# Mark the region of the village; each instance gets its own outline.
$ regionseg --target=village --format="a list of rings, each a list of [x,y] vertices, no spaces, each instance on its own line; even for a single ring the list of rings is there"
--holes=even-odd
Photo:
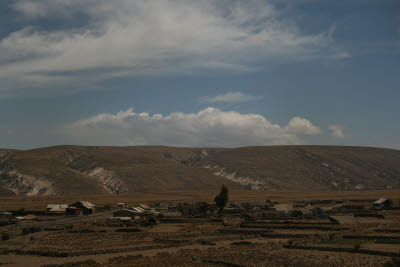
[[[294,262],[302,263],[313,262],[318,265],[328,258],[332,264],[341,264],[346,261],[354,261],[366,265],[397,264],[400,256],[400,210],[398,200],[394,201],[386,198],[372,199],[332,199],[294,200],[290,202],[281,202],[271,199],[260,202],[224,200],[222,204],[216,197],[215,202],[187,202],[183,201],[134,203],[122,202],[100,206],[86,200],[79,200],[69,204],[61,203],[49,203],[41,210],[4,210],[0,212],[0,263],[7,265],[18,264],[27,260],[32,261],[32,266],[63,266],[68,262],[74,266],[130,265],[145,266],[169,266],[179,258],[183,265],[206,266],[220,265],[233,266],[279,266],[285,263]],[[247,261],[248,257],[252,258],[251,264]]]
[[[41,217],[50,216],[73,216],[92,215],[96,213],[113,210],[112,217],[107,218],[108,221],[139,224],[148,223],[158,224],[159,219],[168,218],[195,217],[216,217],[220,218],[222,215],[231,217],[256,218],[261,218],[267,214],[270,215],[281,216],[285,214],[296,216],[311,216],[335,214],[342,213],[353,214],[354,217],[370,217],[385,218],[379,211],[398,209],[399,205],[395,207],[391,199],[381,198],[372,202],[370,206],[351,204],[353,205],[343,204],[344,200],[294,200],[290,210],[290,205],[284,205],[285,209],[280,208],[276,209],[275,205],[279,206],[279,202],[271,202],[269,199],[264,202],[252,202],[238,201],[228,202],[221,212],[217,206],[206,202],[188,203],[184,202],[172,203],[163,203],[139,204],[129,207],[127,203],[115,203],[114,207],[110,206],[104,206],[100,207],[88,201],[83,200],[70,204],[48,204],[46,208],[42,211],[35,211],[28,214],[23,210],[0,212],[0,225],[2,226],[30,220],[39,221]],[[358,200],[346,200],[350,202],[368,202],[368,200],[356,199]]]

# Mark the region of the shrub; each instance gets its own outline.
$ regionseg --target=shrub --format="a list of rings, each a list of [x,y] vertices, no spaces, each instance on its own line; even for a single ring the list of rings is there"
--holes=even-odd
[[[2,233],[1,236],[1,240],[4,241],[9,240],[9,235],[4,233]]]
[[[198,209],[199,207],[199,212],[205,216],[210,209],[211,205],[206,202],[199,202],[198,204],[197,202]]]

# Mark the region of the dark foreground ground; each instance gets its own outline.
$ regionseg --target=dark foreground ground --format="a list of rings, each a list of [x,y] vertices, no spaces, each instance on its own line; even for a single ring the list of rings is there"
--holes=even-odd
[[[359,217],[350,211],[333,212],[329,210],[338,205],[333,203],[317,205],[323,212],[322,214],[306,214],[307,208],[299,208],[305,213],[300,216],[287,213],[292,209],[293,199],[328,199],[341,200],[348,205],[364,205],[368,211],[371,199],[382,197],[392,198],[396,207],[398,206],[399,191],[325,192],[278,191],[274,192],[244,191],[234,191],[230,193],[231,200],[260,201],[270,200],[280,202],[274,206],[277,211],[251,211],[241,214],[225,214],[221,220],[216,213],[203,216],[184,216],[172,218],[160,218],[157,225],[145,225],[117,223],[109,223],[108,218],[112,216],[113,210],[105,211],[86,216],[38,216],[38,220],[26,221],[0,227],[0,232],[9,235],[9,239],[0,241],[0,265],[5,266],[295,266],[395,266],[399,264],[400,250],[400,209],[393,209],[374,212],[370,217]],[[87,199],[98,205],[110,205],[115,211],[117,202],[124,200],[130,205],[140,202],[148,203],[184,201],[188,203],[203,200],[211,201],[216,192],[184,192],[118,196],[93,196]],[[64,200],[68,203],[76,200],[76,196],[63,197],[5,198],[0,200],[2,209],[21,208],[36,210],[46,207],[44,203]],[[28,228],[33,230],[27,233]]]

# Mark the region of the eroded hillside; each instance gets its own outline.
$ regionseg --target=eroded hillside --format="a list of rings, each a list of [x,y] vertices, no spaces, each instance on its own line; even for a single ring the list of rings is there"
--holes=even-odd
[[[233,188],[241,188],[241,185],[215,175],[205,169],[191,166],[200,161],[205,155],[206,151],[175,148],[156,147],[93,147],[61,146],[24,151],[9,151],[3,150],[0,171],[0,186],[19,195],[79,194],[117,194],[147,191],[176,190],[216,189],[223,183],[228,184]]]
[[[217,149],[162,147],[101,147],[60,146],[30,150],[0,150],[0,195],[101,194],[118,194],[149,191],[172,190],[193,190],[216,189],[223,183],[233,189],[248,188],[259,190],[284,189],[338,189],[342,190],[400,188],[400,151],[387,149],[355,147],[313,146],[289,146],[249,147],[230,149]]]
[[[201,162],[201,166],[218,175],[240,183],[248,188],[257,189],[338,189],[343,190],[366,189],[377,189],[400,188],[400,151],[387,149],[358,147],[312,146],[271,146],[269,147],[248,147],[224,150],[214,154],[205,160]]]

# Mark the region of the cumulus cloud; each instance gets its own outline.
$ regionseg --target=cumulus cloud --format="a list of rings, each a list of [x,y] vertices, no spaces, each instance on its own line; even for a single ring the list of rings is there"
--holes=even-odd
[[[5,90],[20,90],[13,93],[39,88],[63,88],[84,90],[96,86],[103,80],[124,76],[147,75],[163,75],[171,73],[195,73],[210,69],[225,70],[236,72],[255,70],[253,63],[262,60],[301,60],[319,57],[332,58],[332,54],[337,53],[329,40],[327,31],[317,34],[303,34],[295,20],[296,16],[283,16],[282,10],[277,8],[273,1],[251,0],[247,1],[187,0],[157,0],[151,1],[109,0],[16,0],[12,6],[26,19],[31,20],[31,26],[19,29],[0,40],[0,77],[3,85],[0,89],[0,94],[6,94]],[[61,29],[46,29],[35,27],[38,18],[49,18],[62,20],[74,20],[75,16],[85,17],[84,23],[73,28]]]
[[[344,126],[340,125],[330,125],[329,128],[331,131],[331,136],[335,138],[344,138],[347,136],[344,133]]]
[[[199,101],[205,103],[231,103],[246,102],[260,100],[264,97],[260,96],[254,96],[240,92],[227,92],[227,93],[214,96],[209,96],[201,97],[200,96]]]
[[[289,122],[285,129],[289,132],[300,134],[304,134],[313,135],[322,133],[321,129],[314,125],[308,120],[303,118],[297,117],[293,117]]]
[[[101,114],[59,127],[56,132],[57,134],[71,137],[84,144],[99,145],[159,145],[213,147],[231,147],[255,145],[273,145],[296,144],[302,143],[298,136],[302,134],[318,134],[317,127],[306,119],[296,117],[290,121],[288,125],[283,127],[277,124],[273,124],[260,114],[243,114],[233,111],[223,111],[216,108],[209,107],[196,113],[185,113],[177,112],[164,116],[160,114],[136,113],[131,109],[112,114],[107,113]]]

